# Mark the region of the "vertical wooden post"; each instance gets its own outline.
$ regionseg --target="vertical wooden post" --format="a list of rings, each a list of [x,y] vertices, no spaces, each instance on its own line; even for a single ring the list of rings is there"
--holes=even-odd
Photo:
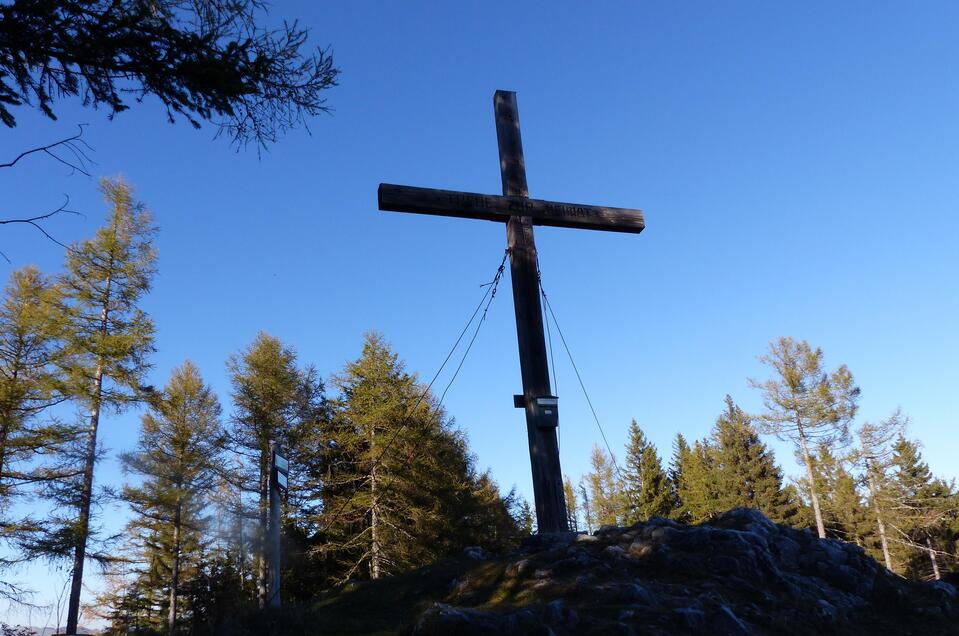
[[[544,424],[535,403],[536,397],[551,395],[539,286],[537,256],[530,216],[513,215],[507,225],[507,232],[516,323],[538,531],[542,533],[569,531],[556,432],[555,428]],[[515,92],[497,91],[494,95],[494,108],[504,196],[529,197]]]
[[[281,498],[278,480],[276,461],[277,447],[271,442],[269,485],[269,537],[267,547],[269,555],[269,565],[268,606],[279,608],[281,604],[280,588],[281,562],[281,541],[280,528]]]

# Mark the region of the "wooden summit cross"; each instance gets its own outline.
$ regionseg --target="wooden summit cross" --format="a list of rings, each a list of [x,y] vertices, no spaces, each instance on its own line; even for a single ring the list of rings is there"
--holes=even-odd
[[[531,226],[540,225],[634,233],[644,230],[644,218],[641,210],[602,207],[529,199],[515,92],[495,91],[494,108],[502,180],[503,196],[488,195],[385,184],[378,186],[379,210],[417,213],[506,222],[523,391],[523,396],[515,396],[514,405],[525,408],[538,532],[568,531],[568,524],[556,432],[558,422],[555,397],[551,395],[541,303],[536,250]]]

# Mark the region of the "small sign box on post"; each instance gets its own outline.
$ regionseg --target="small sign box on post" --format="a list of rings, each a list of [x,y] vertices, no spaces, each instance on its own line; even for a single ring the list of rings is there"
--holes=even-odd
[[[274,451],[274,466],[276,473],[276,481],[279,488],[285,493],[288,491],[288,481],[289,463],[287,459]]]

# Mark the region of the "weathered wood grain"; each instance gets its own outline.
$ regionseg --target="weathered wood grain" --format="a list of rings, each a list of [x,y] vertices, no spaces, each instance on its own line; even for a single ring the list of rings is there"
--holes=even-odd
[[[506,222],[513,216],[528,216],[534,225],[551,226],[631,233],[640,233],[645,227],[642,210],[596,206],[534,199],[514,195],[502,196],[380,183],[378,191],[379,209],[385,211],[410,212],[425,214]]]
[[[551,395],[550,379],[540,296],[537,255],[530,215],[510,215],[507,225],[507,240],[510,253],[511,277],[527,426],[528,440],[538,531],[547,533],[568,531],[568,523],[556,429],[542,417],[541,411],[533,406],[537,397]],[[494,108],[504,197],[500,198],[525,204],[528,193],[516,97],[514,92],[497,91],[494,96]]]

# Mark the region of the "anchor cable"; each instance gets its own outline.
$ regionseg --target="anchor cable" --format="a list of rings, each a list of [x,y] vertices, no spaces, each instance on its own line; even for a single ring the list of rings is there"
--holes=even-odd
[[[585,397],[591,413],[612,461],[615,469],[621,479],[624,479],[622,472],[619,467],[618,463],[609,443],[593,404],[560,326],[543,286],[541,276],[538,275],[540,291],[543,299],[545,307],[551,317],[565,349],[579,384]]]
[[[381,465],[382,461],[402,431],[411,421],[412,415],[427,396],[478,315],[482,308],[483,313],[454,374],[445,388],[441,397],[436,406],[437,413],[442,406],[442,401],[460,371],[486,317],[492,301],[495,297],[497,288],[505,268],[505,262],[510,252],[507,248],[493,278],[490,282],[482,284],[486,291],[452,346],[435,374],[409,410],[403,421],[390,438],[386,445],[373,462],[371,472]],[[320,531],[322,533],[326,532],[341,515],[360,487],[356,486]]]

